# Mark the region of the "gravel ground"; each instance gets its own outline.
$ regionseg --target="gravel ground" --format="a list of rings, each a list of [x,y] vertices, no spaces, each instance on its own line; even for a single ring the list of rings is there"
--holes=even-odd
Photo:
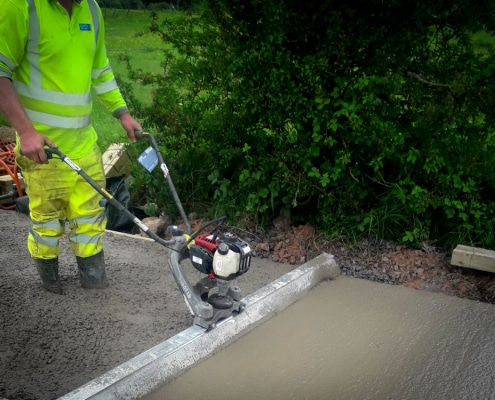
[[[26,237],[30,222],[27,216],[11,211],[0,210],[0,397],[12,400],[44,400],[55,399],[191,326],[192,319],[168,267],[168,250],[150,240],[137,239],[109,233],[105,235],[105,252],[110,288],[103,290],[87,290],[80,287],[75,259],[66,240],[62,241],[62,253],[60,257],[60,272],[64,295],[56,295],[43,290],[26,248]],[[253,258],[250,270],[235,281],[246,295],[269,283],[293,269],[294,265],[275,263],[267,259]],[[203,276],[186,263],[186,270],[192,283]]]

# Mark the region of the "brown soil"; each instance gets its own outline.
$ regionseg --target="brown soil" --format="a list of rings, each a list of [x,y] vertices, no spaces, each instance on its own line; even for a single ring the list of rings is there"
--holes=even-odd
[[[369,238],[350,244],[342,240],[327,240],[310,224],[291,226],[289,220],[279,217],[273,221],[271,228],[261,231],[253,227],[245,231],[230,226],[230,230],[249,243],[256,257],[268,259],[273,262],[294,265],[300,265],[324,252],[334,255],[343,274],[363,279],[395,285],[400,285],[420,290],[427,290],[433,292],[440,292],[450,295],[495,304],[495,274],[487,272],[457,267],[450,264],[451,252],[446,250],[425,244],[421,250],[388,241],[382,241]],[[204,221],[200,219],[195,219],[191,214],[190,219],[193,231],[199,227]],[[145,222],[152,226],[155,217]]]
[[[312,226],[308,224],[295,227],[274,223],[274,229],[258,234],[251,242],[252,247],[256,250],[257,256],[267,258],[273,261],[294,264],[301,264],[323,252],[333,254],[344,275],[395,285],[401,285],[420,290],[426,290],[495,304],[495,274],[486,272],[456,267],[450,264],[451,253],[442,249],[426,245],[421,249],[416,249],[386,241],[380,241],[372,239],[365,239],[351,245],[341,241],[330,241],[318,234]]]

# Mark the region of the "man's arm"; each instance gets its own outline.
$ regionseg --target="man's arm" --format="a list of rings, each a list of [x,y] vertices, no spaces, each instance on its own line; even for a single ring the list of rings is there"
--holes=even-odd
[[[5,117],[11,125],[17,132],[20,139],[20,149],[23,155],[37,163],[48,163],[45,151],[44,146],[56,147],[48,138],[37,131],[29,119],[20,103],[16,92],[10,79],[5,77],[0,77],[0,111]]]
[[[45,152],[43,148],[45,145],[54,146],[46,137],[36,131],[32,123],[26,114],[20,102],[11,80],[15,70],[24,55],[28,32],[27,3],[13,0],[8,0],[0,9],[0,38],[9,38],[9,40],[0,40],[0,111],[17,132],[20,138],[20,147],[23,154],[35,162],[40,163],[46,163],[47,161]]]

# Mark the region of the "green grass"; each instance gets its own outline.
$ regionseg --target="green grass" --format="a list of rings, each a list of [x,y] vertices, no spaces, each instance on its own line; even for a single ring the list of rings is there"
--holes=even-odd
[[[105,18],[107,52],[115,73],[121,75],[125,76],[127,71],[124,63],[118,61],[121,54],[127,54],[130,58],[133,65],[138,66],[146,72],[152,72],[157,73],[161,71],[162,51],[166,47],[159,37],[148,32],[144,33],[148,28],[150,23],[150,12],[144,11],[107,10]],[[150,91],[142,87],[137,87],[135,93],[147,99]]]
[[[105,21],[107,54],[115,74],[128,82],[126,64],[119,60],[122,54],[129,56],[132,68],[140,68],[145,72],[160,73],[163,56],[163,50],[166,45],[159,37],[148,32],[144,33],[150,25],[150,12],[138,10],[119,10],[103,9]],[[99,136],[99,145],[103,152],[112,142],[129,142],[119,122],[114,119],[103,107],[99,101],[94,96],[93,124]],[[150,102],[152,87],[134,84],[133,89],[135,95],[145,104]],[[162,12],[160,19],[166,14],[166,18],[173,18],[178,13],[170,12]]]

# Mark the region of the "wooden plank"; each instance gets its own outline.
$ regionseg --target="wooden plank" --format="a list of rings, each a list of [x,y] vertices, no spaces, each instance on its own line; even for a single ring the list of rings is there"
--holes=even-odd
[[[131,159],[126,149],[125,144],[121,143],[115,143],[110,145],[103,155],[102,157],[105,175],[107,178],[115,176],[119,176],[123,175],[125,176],[129,175],[130,171]]]
[[[495,273],[495,251],[479,248],[461,245],[458,245],[452,253],[451,264],[452,265],[468,268]]]

